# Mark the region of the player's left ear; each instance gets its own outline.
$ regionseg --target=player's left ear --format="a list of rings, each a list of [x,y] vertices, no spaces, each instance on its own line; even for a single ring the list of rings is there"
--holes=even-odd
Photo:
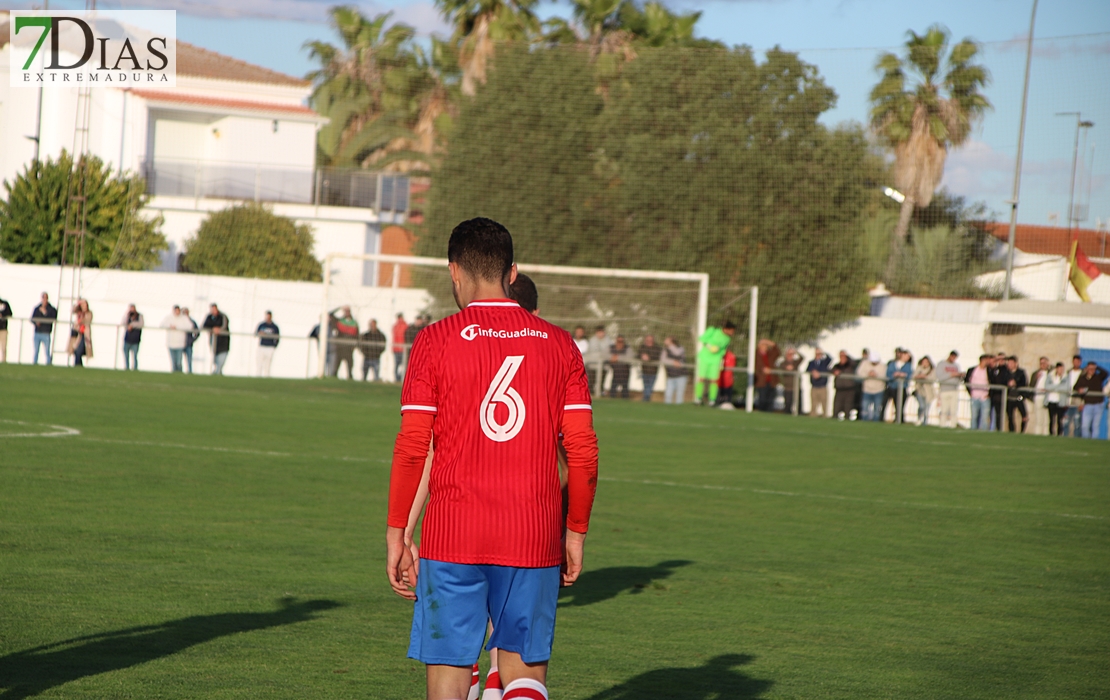
[[[518,274],[517,264],[513,263],[510,269],[509,278],[508,282],[510,286],[516,281]]]

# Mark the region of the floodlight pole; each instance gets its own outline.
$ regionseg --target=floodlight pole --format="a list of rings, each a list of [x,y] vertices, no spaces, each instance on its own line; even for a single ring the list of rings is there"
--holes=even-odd
[[[754,395],[755,363],[757,323],[758,307],[758,286],[751,287],[748,341],[747,371],[748,379],[746,391],[745,411],[750,414],[753,410]]]
[[[1011,207],[1011,213],[1008,237],[1008,250],[1005,283],[1003,294],[1003,300],[1009,300],[1011,292],[1014,255],[1016,239],[1016,226],[1019,197],[1025,126],[1033,40],[1035,19],[1038,0],[1034,0],[1031,16],[1027,47],[1022,103],[1012,196],[1010,201]]]
[[[1058,112],[1055,116],[1076,116],[1076,129],[1073,150],[1073,160],[1069,190],[1069,202],[1066,217],[1066,225],[1069,235],[1069,244],[1076,234],[1073,230],[1073,224],[1077,218],[1074,212],[1074,193],[1078,154],[1079,136],[1082,129],[1091,127],[1095,124],[1090,121],[1082,121],[1081,112]],[[1058,300],[1063,302],[1066,298],[1066,293],[1069,281],[1069,270],[1065,267],[1064,279],[1060,289]]]

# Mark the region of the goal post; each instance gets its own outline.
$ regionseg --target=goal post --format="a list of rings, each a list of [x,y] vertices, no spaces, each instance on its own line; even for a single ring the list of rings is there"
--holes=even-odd
[[[666,335],[674,336],[687,351],[688,362],[692,360],[700,336],[706,328],[709,293],[708,273],[581,267],[518,263],[517,269],[533,278],[538,290],[541,317],[569,331],[581,325],[591,334],[596,326],[604,326],[608,337],[624,336],[631,347],[649,333],[660,343]],[[329,315],[337,308],[350,305],[361,330],[368,317],[376,318],[391,345],[390,328],[398,312],[410,320],[415,313],[429,313],[439,319],[456,311],[450,289],[446,259],[384,254],[332,254],[325,257],[320,315],[319,361],[317,376],[324,377],[327,367]],[[392,352],[384,355],[392,365]]]

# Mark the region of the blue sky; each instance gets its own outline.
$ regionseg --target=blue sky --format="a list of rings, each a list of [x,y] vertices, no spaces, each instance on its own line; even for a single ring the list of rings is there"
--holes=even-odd
[[[837,106],[822,118],[828,124],[867,120],[867,94],[877,78],[872,66],[881,50],[897,50],[910,28],[920,32],[935,22],[949,27],[955,40],[968,36],[984,43],[983,60],[994,76],[987,93],[995,106],[965,147],[950,154],[943,185],[969,199],[984,201],[1002,219],[1008,219],[1020,106],[1025,37],[1028,31],[1031,0],[936,0],[930,3],[889,0],[667,0],[672,9],[702,11],[697,34],[733,44],[747,44],[758,51],[776,46],[795,51],[815,66],[840,97]],[[1082,225],[1093,227],[1097,218],[1110,222],[1110,138],[1099,138],[1110,133],[1110,7],[1105,0],[1064,0],[1039,3],[1035,37],[1068,37],[1037,43],[1032,71],[1019,221],[1046,225],[1053,214],[1063,219],[1067,204],[1076,117],[1056,117],[1055,112],[1080,111],[1097,125],[1090,131],[1076,199],[1086,200],[1090,181],[1090,219]],[[101,0],[100,6],[124,9],[178,9],[178,35],[181,40],[293,75],[303,75],[313,67],[301,45],[309,39],[336,40],[326,24],[326,10],[333,2],[306,0],[170,0],[142,3],[125,0]],[[357,3],[368,16],[387,10],[425,35],[448,32],[430,0],[379,0]],[[566,2],[541,2],[540,15],[570,14]],[[53,1],[50,8],[83,8],[84,2]],[[30,5],[0,0],[0,7],[25,8]]]

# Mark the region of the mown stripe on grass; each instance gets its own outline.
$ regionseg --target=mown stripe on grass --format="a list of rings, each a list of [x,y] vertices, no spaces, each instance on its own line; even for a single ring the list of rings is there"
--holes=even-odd
[[[735,432],[749,431],[773,434],[783,434],[802,435],[823,438],[835,438],[851,440],[872,440],[875,436],[853,434],[841,432],[830,433],[826,432],[791,429],[782,430],[758,426],[736,425],[726,425],[626,418],[605,418],[595,419],[595,423],[643,424],[670,427],[711,429]],[[937,440],[917,440],[902,438],[888,438],[890,442],[907,444],[967,448],[1040,453],[1083,457],[1092,456],[1088,451],[1041,449],[1028,446],[1025,442],[1010,444],[993,444]],[[955,433],[972,437],[973,432]]]
[[[1002,509],[948,504],[922,503],[905,501],[896,501],[829,494],[823,494],[704,484],[692,484],[669,481],[642,479],[630,479],[601,476],[598,481],[704,490],[742,492],[789,497],[808,498],[867,503],[887,506],[928,509],[946,509],[1010,514],[1050,516],[1064,518],[1096,520],[1107,520],[1107,517],[1094,515],[1059,513],[1047,511]]]
[[[390,460],[345,456],[338,456],[314,454],[303,454],[242,448],[234,448],[204,445],[112,439],[82,436],[81,439],[92,442],[173,449],[181,449],[213,452],[289,458],[331,460],[353,462],[372,462],[390,464]]]

